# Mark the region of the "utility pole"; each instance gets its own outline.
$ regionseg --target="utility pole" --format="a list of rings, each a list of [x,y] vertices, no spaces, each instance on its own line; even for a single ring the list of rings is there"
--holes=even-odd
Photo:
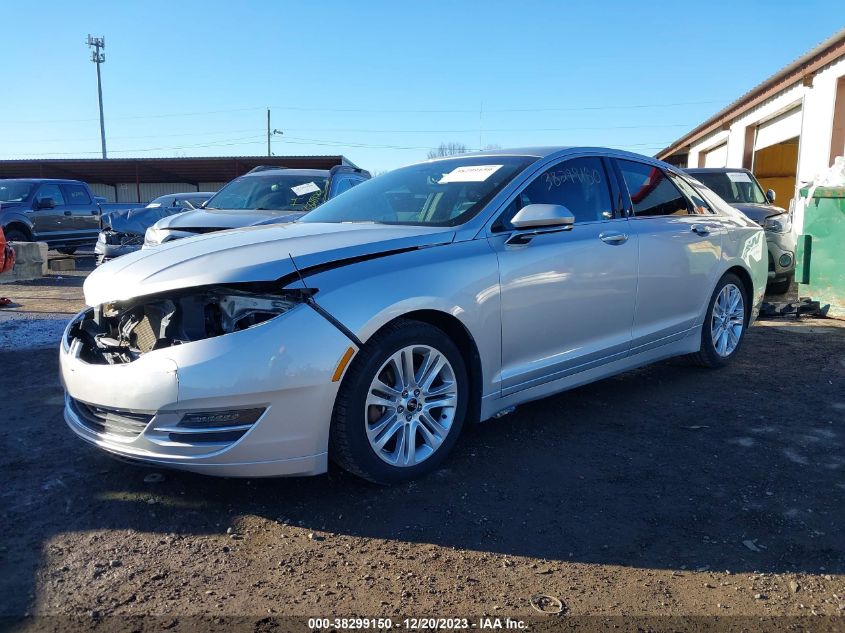
[[[268,107],[267,112],[267,156],[270,157],[271,155],[271,133],[270,110]]]
[[[107,158],[106,143],[104,124],[103,102],[102,97],[101,74],[100,65],[105,62],[105,54],[100,51],[105,49],[104,37],[92,37],[89,33],[87,41],[87,45],[94,48],[91,59],[96,65],[100,123],[101,136],[102,156],[103,160]]]

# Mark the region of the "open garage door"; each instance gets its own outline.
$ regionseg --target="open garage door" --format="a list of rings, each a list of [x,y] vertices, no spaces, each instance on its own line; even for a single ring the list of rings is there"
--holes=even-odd
[[[799,138],[795,137],[766,147],[755,152],[753,172],[765,190],[771,188],[776,192],[776,204],[784,208],[788,208],[790,199],[794,196],[796,181],[798,157]]]
[[[801,107],[797,106],[762,123],[757,127],[754,144],[753,172],[765,190],[772,188],[777,194],[777,205],[787,208],[795,190],[797,171],[799,138],[801,133],[802,115]]]

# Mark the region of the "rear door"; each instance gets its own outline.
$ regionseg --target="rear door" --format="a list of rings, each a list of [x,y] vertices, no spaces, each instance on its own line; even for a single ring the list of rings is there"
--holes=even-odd
[[[488,238],[499,261],[501,298],[502,362],[501,382],[504,395],[564,377],[625,356],[629,351],[636,289],[637,245],[618,202],[620,191],[605,160],[597,156],[583,156],[568,159],[551,166],[524,188],[492,227]],[[510,240],[516,233],[509,221],[520,208],[531,203],[559,204],[567,207],[576,218],[572,230],[551,230],[525,234],[527,241]]]
[[[33,223],[36,240],[53,241],[62,240],[73,234],[73,224],[72,213],[66,206],[64,196],[59,185],[52,183],[40,184],[33,199],[33,210],[30,217]],[[47,199],[52,200],[53,206],[49,208],[40,208],[41,203]]]
[[[71,213],[73,229],[78,233],[77,237],[95,239],[99,231],[99,207],[92,199],[85,185],[68,183],[61,186],[67,206]]]
[[[721,254],[721,241],[725,230],[719,218],[684,180],[651,164],[628,159],[615,159],[623,185],[628,193],[628,210],[631,233],[637,236],[639,248],[638,285],[632,336],[632,353],[644,351],[683,337],[695,325],[715,286]]]

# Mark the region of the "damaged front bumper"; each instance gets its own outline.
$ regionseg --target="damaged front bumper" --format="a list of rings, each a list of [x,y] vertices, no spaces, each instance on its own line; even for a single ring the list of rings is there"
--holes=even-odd
[[[146,352],[129,340],[129,349],[118,349],[121,342],[108,335],[100,350],[83,324],[95,318],[93,308],[77,315],[65,331],[60,352],[60,372],[66,392],[65,420],[77,436],[115,455],[155,465],[226,476],[268,476],[317,474],[326,471],[329,425],[339,382],[331,381],[339,360],[354,343],[307,303],[303,302],[272,318],[227,333],[162,346],[154,343]],[[154,324],[159,333],[165,332],[159,322]]]

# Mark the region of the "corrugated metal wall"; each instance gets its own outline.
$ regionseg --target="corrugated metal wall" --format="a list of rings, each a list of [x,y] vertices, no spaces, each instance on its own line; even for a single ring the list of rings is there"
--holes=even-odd
[[[117,202],[116,197],[115,187],[111,185],[96,183],[91,183],[90,188],[95,196],[105,197],[109,203]]]
[[[186,183],[145,183],[141,182],[140,187],[141,201],[147,202],[165,194],[193,192],[197,191],[196,186]]]
[[[187,193],[202,190],[189,183],[145,183],[141,182],[139,187],[134,183],[118,183],[116,187],[116,202],[148,202],[160,196],[175,193]],[[140,189],[140,201],[138,194],[138,189]]]
[[[200,191],[217,191],[223,187],[228,182],[224,181],[222,182],[199,182],[197,190]]]

